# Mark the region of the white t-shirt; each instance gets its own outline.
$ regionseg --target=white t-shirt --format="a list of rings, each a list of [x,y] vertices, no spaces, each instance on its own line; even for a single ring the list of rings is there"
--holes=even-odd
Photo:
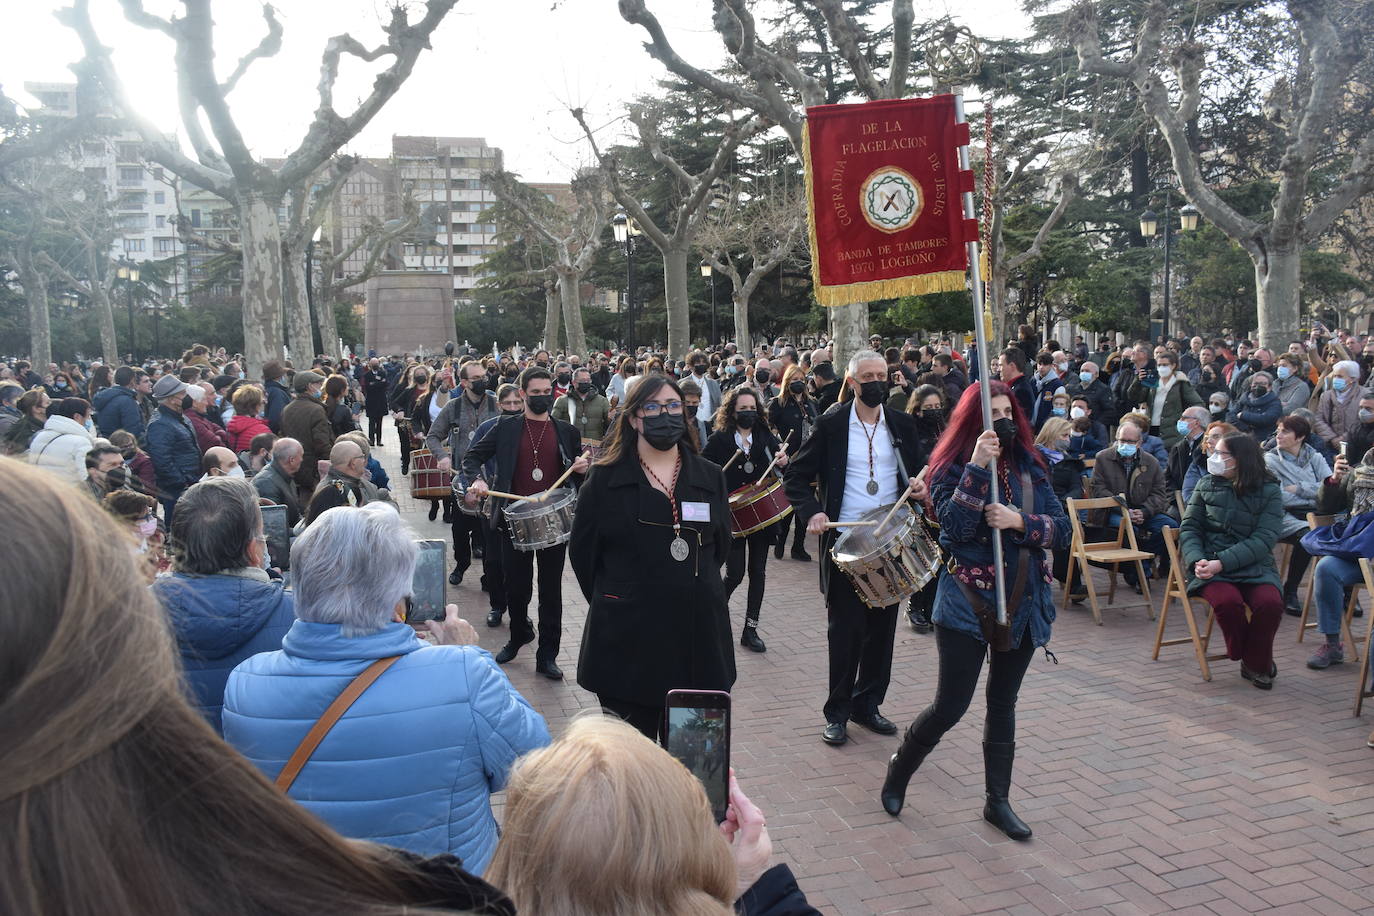
[[[1161,426],[1161,414],[1170,390],[1178,379],[1178,373],[1176,369],[1166,381],[1162,379],[1156,391],[1151,408],[1151,425],[1155,427]]]
[[[889,505],[897,499],[899,490],[897,482],[898,467],[891,435],[881,416],[875,428],[864,423],[859,419],[857,405],[852,409],[848,429],[848,454],[844,492],[838,521],[857,521],[864,513],[883,505]],[[878,493],[870,494],[866,488],[870,479],[869,454],[869,436],[872,435],[873,478],[878,484]]]

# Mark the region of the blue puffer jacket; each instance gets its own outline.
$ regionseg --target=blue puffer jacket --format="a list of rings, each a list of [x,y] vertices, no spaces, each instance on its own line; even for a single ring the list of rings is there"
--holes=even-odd
[[[448,852],[460,857],[469,872],[481,874],[493,853],[499,836],[488,798],[505,786],[510,767],[517,757],[550,742],[544,719],[519,695],[488,653],[476,647],[430,646],[418,640],[410,626],[392,622],[379,632],[361,637],[343,637],[338,625],[296,621],[283,642],[282,650],[251,657],[231,673],[225,692],[224,737],[273,780],[307,732],[352,679],[378,658],[404,655],[359,698],[323,740],[290,789],[289,795],[345,836],[399,847],[427,856]]]
[[[95,422],[100,435],[107,438],[116,430],[123,429],[135,436],[140,442],[144,441],[146,430],[142,413],[133,390],[125,387],[115,386],[103,389],[96,394],[92,403],[95,413]]]
[[[221,715],[225,684],[235,666],[256,653],[278,650],[294,619],[293,595],[258,570],[245,570],[238,574],[194,575],[179,573],[155,581],[152,588],[170,617],[192,694],[191,701],[221,735]]]
[[[983,639],[977,615],[954,576],[961,575],[991,608],[997,605],[992,569],[993,549],[992,530],[985,521],[984,512],[990,493],[991,473],[981,466],[952,464],[930,490],[941,527],[940,542],[952,555],[951,564],[941,569],[932,616],[933,622],[976,638]],[[1029,472],[1035,499],[1035,513],[1022,512],[1024,532],[1003,532],[1004,577],[1009,601],[1021,560],[1021,547],[1029,548],[1031,567],[1027,570],[1022,599],[1016,606],[1008,608],[1012,631],[1012,646],[1019,646],[1028,626],[1034,647],[1047,645],[1056,612],[1045,559],[1047,551],[1068,546],[1071,538],[1070,523],[1045,471],[1037,465]],[[999,492],[1000,502],[1019,508],[1025,505],[1020,477],[1014,473],[1010,477],[1010,492]]]
[[[169,499],[178,497],[185,488],[198,481],[201,475],[201,454],[194,430],[187,419],[160,405],[147,431],[147,451],[153,462],[158,489]]]

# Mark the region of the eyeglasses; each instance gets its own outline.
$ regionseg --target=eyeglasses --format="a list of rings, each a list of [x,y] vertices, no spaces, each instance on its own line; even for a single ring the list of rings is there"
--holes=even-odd
[[[667,413],[672,415],[681,414],[683,407],[683,403],[679,399],[667,402],[647,402],[641,406],[640,411],[642,416],[651,418],[656,417],[666,410]]]

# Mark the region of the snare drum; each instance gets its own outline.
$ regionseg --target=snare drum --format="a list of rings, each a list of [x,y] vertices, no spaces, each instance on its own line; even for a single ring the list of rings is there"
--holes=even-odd
[[[457,490],[457,477],[454,481],[454,496],[457,507],[463,514],[484,519],[488,522],[493,521],[495,516],[494,510],[495,500],[489,497],[478,501],[475,506],[468,506],[462,495]]]
[[[542,500],[535,499],[519,502],[513,502],[503,509],[515,550],[533,551],[565,543],[570,539],[578,491],[570,487],[563,487],[555,490]]]
[[[453,470],[443,471],[438,468],[438,461],[428,449],[421,448],[411,451],[411,469],[409,474],[412,498],[432,500],[444,499],[452,495],[452,483],[455,477]]]
[[[832,546],[831,557],[835,564],[851,581],[859,598],[870,608],[883,608],[898,604],[916,593],[934,578],[940,566],[940,550],[909,505],[902,505],[882,528],[872,525],[854,526],[844,531]],[[858,521],[880,522],[891,508],[890,504],[865,513]]]
[[[738,538],[747,536],[770,526],[790,515],[793,509],[786,497],[781,480],[771,476],[767,479],[744,485],[731,493],[728,500],[733,538]]]

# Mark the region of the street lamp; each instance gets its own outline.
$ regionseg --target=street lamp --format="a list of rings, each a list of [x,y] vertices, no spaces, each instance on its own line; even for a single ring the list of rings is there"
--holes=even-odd
[[[626,348],[632,355],[635,351],[635,296],[636,292],[634,255],[636,246],[636,238],[642,232],[626,214],[621,213],[616,215],[612,221],[613,234],[616,241],[624,245],[627,264],[627,276],[626,309],[627,313],[625,339]]]
[[[1170,193],[1166,188],[1164,211],[1162,222],[1164,235],[1164,261],[1163,322],[1162,335],[1166,340],[1170,334],[1171,306],[1170,252],[1172,239],[1172,228],[1170,214]],[[1149,239],[1156,236],[1160,227],[1160,218],[1153,210],[1147,209],[1140,217],[1140,230],[1142,237]],[[1189,203],[1179,210],[1181,231],[1190,232],[1197,228],[1199,221],[1199,211]]]
[[[711,290],[711,345],[713,346],[719,342],[717,323],[716,293],[713,275],[714,268],[710,262],[704,260],[700,266],[702,277],[707,279]]]
[[[135,264],[124,260],[119,265],[116,271],[117,278],[125,281],[129,331],[129,351],[131,355],[135,352],[134,310],[133,285],[138,282],[140,274],[139,269]]]

